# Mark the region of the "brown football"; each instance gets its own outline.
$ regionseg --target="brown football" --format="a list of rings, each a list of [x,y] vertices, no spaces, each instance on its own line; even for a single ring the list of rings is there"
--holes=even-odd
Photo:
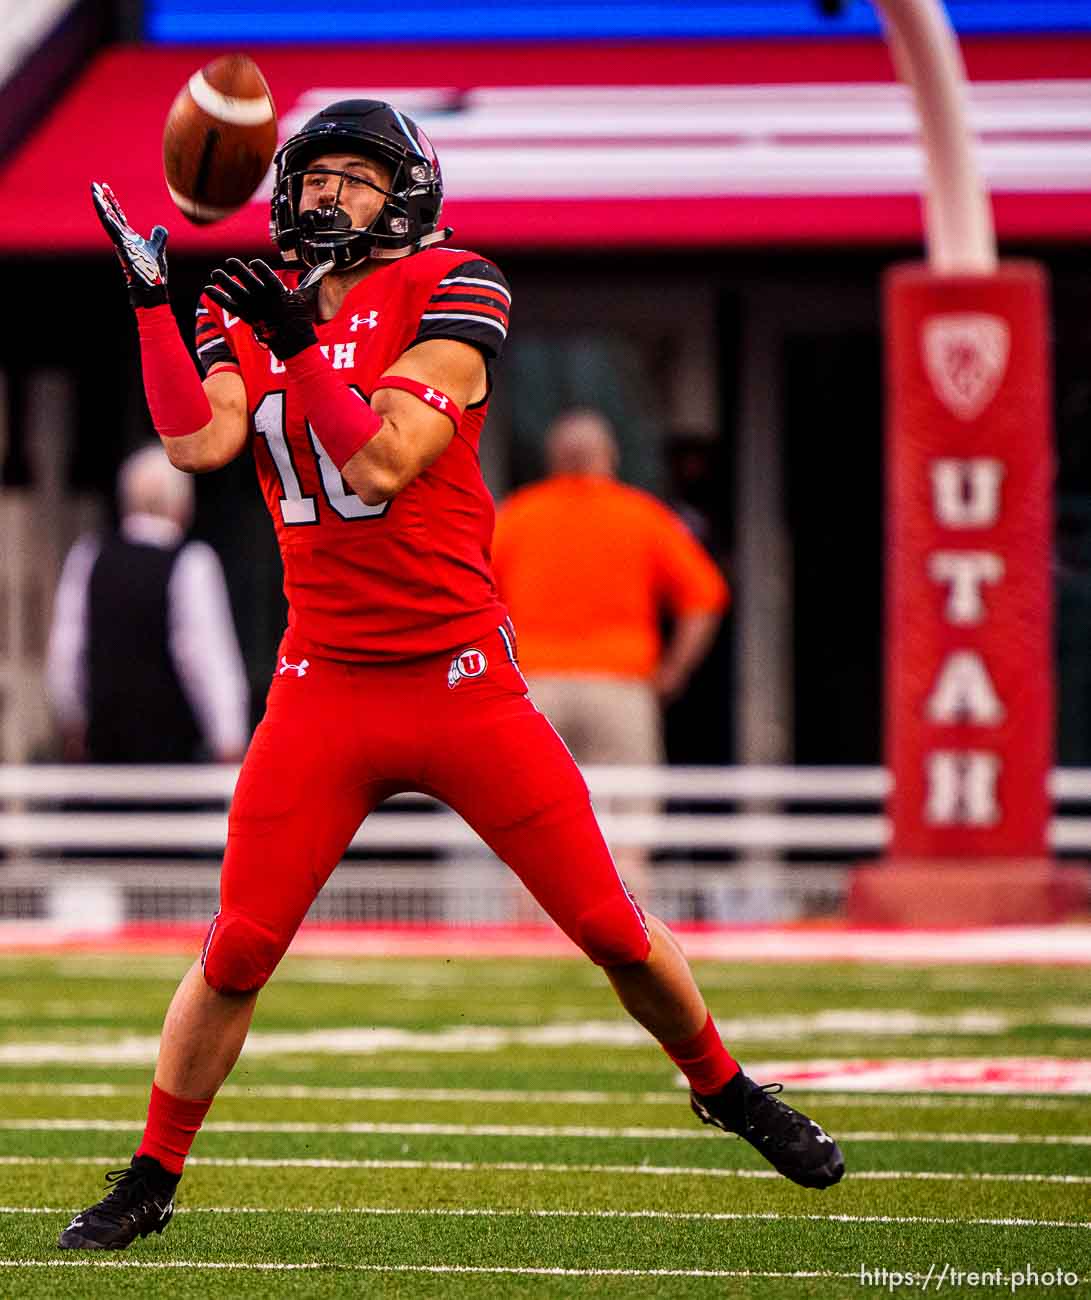
[[[277,128],[275,109],[267,83],[255,62],[245,55],[235,54],[217,58],[195,73],[177,95],[166,119],[163,138],[163,161],[166,181],[172,200],[190,221],[201,226],[221,219],[241,208],[260,186],[276,150]]]

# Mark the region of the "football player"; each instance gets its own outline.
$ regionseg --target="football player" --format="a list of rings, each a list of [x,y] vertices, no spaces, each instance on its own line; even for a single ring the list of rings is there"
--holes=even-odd
[[[494,514],[477,455],[495,367],[507,336],[511,293],[498,266],[475,253],[443,246],[452,232],[440,226],[443,186],[436,154],[421,128],[388,103],[355,99],[329,105],[286,142],[276,157],[271,232],[288,270],[232,259],[213,274],[196,313],[197,375],[168,304],[164,228],[145,239],[131,229],[107,185],[93,185],[93,203],[122,263],[137,319],[148,407],[172,463],[190,472],[213,470],[250,448],[279,543],[290,612],[261,723],[246,754],[231,808],[220,900],[199,960],[182,980],[166,1015],[144,1136],[127,1169],[109,1174],[110,1192],[60,1233],[61,1248],[118,1249],[166,1226],[193,1137],[242,1048],[259,990],[271,976],[314,899],[369,811],[396,791],[424,791],[455,809],[514,872],[570,939],[604,970],[626,1010],[653,1035],[689,1081],[696,1115],[751,1142],[783,1175],[804,1186],[824,1189],[843,1176],[842,1153],[821,1127],[745,1076],[725,1048],[678,945],[660,920],[643,914],[620,880],[595,819],[582,775],[555,731],[529,698],[518,665],[515,633],[494,588],[488,559]]]

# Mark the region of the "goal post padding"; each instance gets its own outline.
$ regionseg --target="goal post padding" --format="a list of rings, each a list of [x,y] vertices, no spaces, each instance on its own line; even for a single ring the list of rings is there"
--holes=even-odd
[[[893,859],[1045,857],[1049,811],[1047,779],[1052,759],[1053,713],[1050,571],[1053,458],[1046,277],[1033,263],[1009,262],[992,275],[939,276],[918,265],[899,266],[887,275],[884,301],[888,376],[887,460],[886,753],[895,780],[891,802]]]
[[[1047,281],[1038,264],[1002,262],[994,275],[939,275],[918,264],[896,266],[885,276],[884,304],[888,410],[886,434],[885,757],[894,779],[889,805],[893,833],[884,865],[859,871],[850,896],[850,914],[859,920],[956,922],[992,918],[984,896],[979,917],[970,891],[937,892],[937,867],[993,866],[1011,890],[1013,866],[1027,864],[1027,919],[1044,919],[1053,909],[1042,889],[1050,810],[1047,782],[1053,751],[1053,678],[1050,573],[1053,460]]]

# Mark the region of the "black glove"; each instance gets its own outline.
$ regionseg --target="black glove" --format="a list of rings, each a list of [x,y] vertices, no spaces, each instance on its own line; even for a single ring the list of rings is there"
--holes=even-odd
[[[250,325],[259,341],[263,343],[283,362],[318,342],[314,324],[317,281],[305,287],[289,290],[264,261],[255,258],[248,266],[235,257],[225,263],[226,269],[215,269],[212,274],[213,284],[205,286],[205,293],[215,302]]]
[[[167,303],[167,263],[165,249],[168,233],[164,226],[154,226],[149,239],[144,239],[130,227],[117,199],[107,184],[94,181],[91,186],[92,200],[100,221],[113,243],[127,282],[130,301],[133,307],[149,308]]]

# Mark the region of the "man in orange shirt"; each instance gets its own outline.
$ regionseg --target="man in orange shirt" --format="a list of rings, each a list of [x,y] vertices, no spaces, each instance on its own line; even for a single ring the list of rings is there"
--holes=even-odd
[[[493,546],[493,563],[500,592],[518,633],[520,659],[537,705],[555,725],[579,762],[651,764],[663,761],[662,705],[679,696],[713,641],[728,600],[728,587],[710,557],[675,515],[651,495],[617,481],[618,449],[609,424],[596,409],[576,408],[563,413],[547,432],[548,479],[512,493],[498,514]],[[632,850],[614,853],[623,875],[641,893],[645,856]],[[673,633],[663,646],[659,618],[665,610],[673,617]]]

